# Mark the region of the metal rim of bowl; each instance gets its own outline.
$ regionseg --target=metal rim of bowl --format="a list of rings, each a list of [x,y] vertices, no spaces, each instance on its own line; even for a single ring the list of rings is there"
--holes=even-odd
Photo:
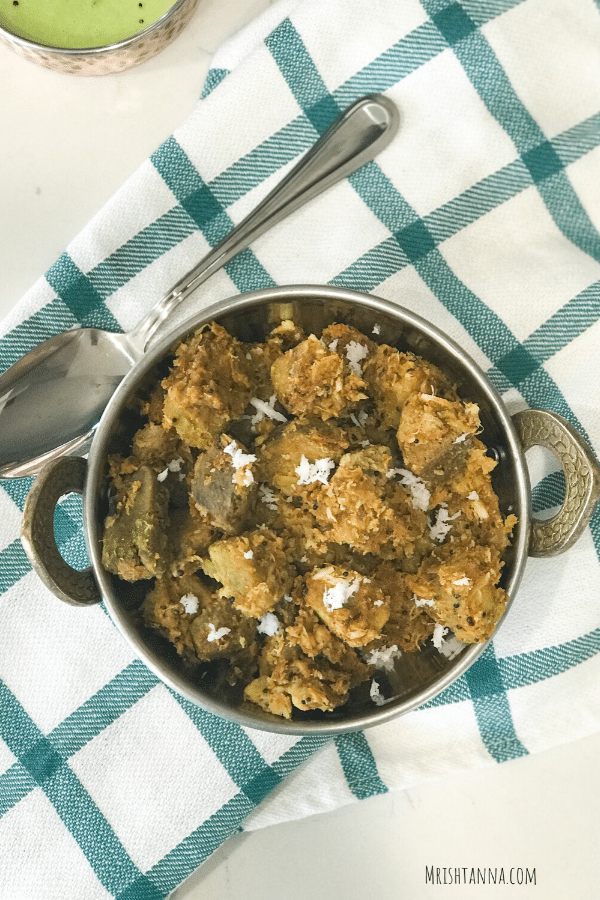
[[[122,401],[139,381],[187,334],[209,321],[221,319],[265,304],[327,299],[356,304],[373,312],[385,315],[416,329],[457,359],[489,399],[503,431],[516,467],[517,477],[515,487],[519,524],[512,542],[514,561],[506,586],[509,599],[506,610],[496,627],[495,634],[507,615],[517,592],[528,556],[527,552],[530,521],[529,503],[530,489],[527,466],[516,431],[499,395],[480,368],[456,342],[418,314],[382,298],[352,290],[321,285],[290,285],[258,290],[219,301],[187,319],[157,342],[125,378],[109,402],[97,431],[90,451],[83,502],[84,529],[89,555],[103,597],[113,619],[137,654],[157,677],[182,696],[210,712],[247,727],[295,735],[317,734],[330,735],[356,731],[386,723],[432,700],[459,678],[484,652],[492,638],[483,643],[470,645],[444,673],[415,699],[391,701],[385,706],[376,706],[367,714],[350,721],[307,721],[281,720],[271,715],[265,723],[241,709],[233,709],[208,696],[199,699],[184,678],[164,672],[139,633],[128,624],[124,613],[114,598],[109,576],[101,564],[101,542],[96,512],[98,490],[104,478],[105,453],[112,421],[118,417]]]
[[[0,25],[0,36],[4,36],[5,40],[18,46],[25,50],[35,53],[51,54],[61,58],[71,58],[75,60],[80,57],[89,56],[99,57],[131,48],[142,39],[146,38],[163,27],[169,19],[174,16],[188,0],[175,0],[172,6],[167,9],[165,13],[146,28],[120,41],[110,44],[76,48],[64,48],[35,41],[17,34],[5,26]]]

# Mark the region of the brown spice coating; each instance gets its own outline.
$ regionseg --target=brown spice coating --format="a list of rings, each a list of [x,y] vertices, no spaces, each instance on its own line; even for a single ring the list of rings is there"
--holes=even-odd
[[[271,376],[277,397],[290,413],[301,417],[312,416],[326,420],[347,413],[367,396],[364,392],[365,384],[361,377],[354,373],[346,361],[334,351],[329,350],[315,335],[310,335],[307,339],[277,359],[271,369]]]
[[[498,583],[515,516],[503,517],[490,477],[495,464],[477,436],[480,426],[477,407],[458,398],[454,387],[437,367],[413,354],[375,343],[353,327],[337,323],[326,328],[319,339],[285,320],[261,343],[243,344],[214,322],[198,330],[177,349],[171,372],[140,407],[149,420],[133,438],[130,456],[109,459],[114,509],[105,524],[104,565],[125,580],[155,579],[141,607],[145,622],[168,638],[187,663],[227,658],[231,682],[242,680],[246,701],[287,719],[297,710],[332,710],[348,701],[352,688],[371,677],[380,658],[418,651],[440,623],[464,643],[486,641],[505,608],[506,595]]]
[[[242,414],[252,394],[252,385],[249,362],[242,344],[214,322],[195,333],[190,340],[181,343],[177,349],[172,371],[161,383],[166,391],[163,410],[163,423],[166,428],[174,427],[180,437],[192,447],[207,448],[213,443],[215,436],[225,429],[229,422]]]

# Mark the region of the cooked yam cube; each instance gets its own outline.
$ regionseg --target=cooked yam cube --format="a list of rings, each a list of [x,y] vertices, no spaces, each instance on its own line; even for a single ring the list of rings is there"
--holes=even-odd
[[[308,573],[305,577],[306,591],[304,598],[305,604],[314,610],[327,627],[350,647],[364,646],[378,637],[389,617],[390,609],[389,601],[380,589],[369,579],[354,571],[335,566],[328,566]]]
[[[267,529],[256,529],[238,537],[228,538],[211,544],[208,551],[208,559],[203,560],[203,568],[206,574],[223,584],[222,595],[234,598],[234,605],[248,615],[258,618],[271,609],[289,590],[292,585],[295,573],[287,560],[282,539]]]
[[[174,427],[177,432],[191,447],[208,448],[214,441],[214,436],[226,428],[227,424],[242,414],[253,392],[253,387],[250,375],[251,368],[242,344],[215,322],[199,329],[189,340],[181,343],[177,349],[171,373],[162,382],[165,392],[163,425],[167,428]]]
[[[199,510],[196,503],[192,501],[186,508],[172,510],[170,514],[170,522],[169,537],[171,549],[171,570],[174,575],[192,573],[198,570],[211,542],[218,536],[218,531]]]
[[[415,603],[413,591],[408,587],[405,573],[396,569],[393,561],[383,561],[371,577],[372,582],[381,589],[384,595],[389,601],[390,615],[382,630],[380,637],[365,649],[370,652],[384,648],[397,648],[398,654],[417,651],[433,633],[435,624],[426,611],[426,606],[420,606]],[[372,662],[367,655],[367,661]],[[375,658],[372,663],[376,664]]]
[[[157,579],[153,588],[144,599],[141,609],[145,623],[165,636],[175,647],[178,653],[188,661],[197,662],[197,654],[191,630],[191,625],[195,616],[206,606],[213,602],[213,596],[209,589],[196,577],[192,575],[174,578],[168,574]]]
[[[398,443],[403,455],[405,463],[414,473],[424,478],[449,480],[458,476],[465,470],[469,451],[472,445],[472,437],[479,429],[480,425],[477,404],[448,400],[428,394],[418,393],[411,396],[404,405],[397,434]]]
[[[343,665],[337,665],[327,660],[323,655],[312,657],[305,655],[298,646],[286,647],[284,638],[279,634],[267,639],[259,663],[260,675],[245,688],[245,698],[257,704],[266,711],[290,719],[293,709],[331,711],[347,701],[350,689],[368,676],[369,669],[349,650]]]
[[[416,575],[406,575],[406,584],[420,602],[433,600],[433,604],[424,607],[429,615],[437,622],[452,630],[460,641],[466,643],[483,642],[490,637],[505,609],[507,597],[503,589],[494,585],[499,581],[502,565],[498,554],[493,552],[490,547],[448,545],[424,561]]]
[[[344,543],[363,553],[373,553],[382,556],[412,555],[415,542],[424,531],[426,523],[425,514],[414,506],[406,488],[387,476],[392,455],[387,447],[369,446],[363,450],[344,455],[329,482],[319,493],[314,495],[315,507],[314,514],[327,542]]]
[[[474,438],[476,445],[470,452],[464,476],[435,491],[433,496],[440,505],[438,509],[446,510],[445,517],[452,525],[451,535],[455,544],[486,546],[501,555],[509,544],[509,537],[517,521],[514,515],[503,516],[499,506],[498,497],[493,488],[490,471],[496,465],[495,461],[485,455],[485,447]],[[444,543],[443,537],[437,542]]]
[[[377,345],[366,361],[363,370],[363,376],[369,393],[376,402],[383,426],[397,429],[400,422],[400,414],[407,400],[415,394],[433,394],[450,399],[457,399],[455,392],[448,380],[438,368],[409,352],[400,352],[387,344]]]
[[[256,520],[258,525],[264,525],[281,536],[286,555],[291,564],[300,571],[305,571],[313,566],[327,554],[328,548],[318,527],[312,511],[304,506],[290,502],[279,493],[263,493],[261,484],[259,488],[259,498],[256,508]]]
[[[291,647],[297,646],[307,657],[314,658],[320,656],[324,656],[332,663],[343,667],[361,680],[366,674],[365,664],[360,660],[355,651],[348,646],[327,627],[312,608],[303,605],[298,608],[297,614],[292,623],[285,628],[285,637]]]
[[[252,471],[256,456],[248,453],[240,443],[223,434],[219,441],[199,456],[196,462],[192,483],[192,494],[197,506],[212,525],[228,534],[235,534],[242,531],[254,508],[257,486]]]
[[[116,512],[106,518],[103,542],[102,559],[104,567],[110,572],[129,582],[151,578],[164,573],[168,566],[168,531],[169,527],[168,510],[169,495],[167,489],[157,478],[156,472],[148,466],[141,466],[136,472],[122,478],[120,490],[116,498]]]
[[[191,460],[189,449],[181,440],[176,432],[172,430],[166,430],[162,425],[150,422],[137,431],[133,438],[132,453],[134,457],[147,464],[156,464],[162,467],[166,460],[178,458],[185,454],[186,462]]]
[[[271,378],[271,368],[276,359],[306,338],[306,334],[289,320],[285,320],[281,324],[271,331],[264,343],[257,343],[248,345],[247,354],[251,363],[256,397],[264,401],[269,400],[274,390]]]
[[[208,661],[215,658],[229,657],[233,665],[240,664],[241,660],[254,654],[257,628],[257,621],[241,612],[232,605],[230,601],[223,597],[216,596],[191,622],[191,633],[197,655],[202,660]]]
[[[341,358],[347,362],[352,372],[361,377],[363,373],[363,369],[368,359],[375,349],[377,345],[356,328],[344,324],[336,323],[329,326],[322,332],[321,341],[329,350],[337,353]]]
[[[280,430],[273,431],[265,442],[260,451],[259,481],[273,484],[275,488],[287,497],[306,493],[307,486],[314,483],[309,477],[312,470],[315,483],[321,471],[323,477],[328,477],[349,444],[342,429],[330,423],[316,421],[306,422],[301,424],[294,420]],[[305,459],[306,477],[302,477],[301,466]]]
[[[186,576],[174,578],[166,576],[157,580],[155,586],[145,599],[142,609],[145,622],[165,635],[188,662],[208,661],[215,658],[229,657],[236,665],[255,654],[256,621],[245,616],[237,610],[226,599],[213,594],[196,576]]]
[[[347,360],[325,347],[319,339],[312,334],[307,339],[278,358],[272,365],[271,376],[278,399],[289,412],[300,417],[317,417],[324,420],[341,415],[355,408],[360,401],[366,399],[364,380],[352,370]]]
[[[121,477],[135,473],[142,465],[153,468],[161,482],[165,482],[170,492],[186,497],[187,493],[186,475],[193,467],[193,460],[190,449],[173,430],[166,430],[159,424],[149,422],[137,431],[133,438],[131,455],[127,459],[117,455],[109,457],[110,477],[118,491],[121,487]]]
[[[291,720],[293,707],[302,710],[312,710],[331,711],[348,700],[348,689],[344,683],[349,680],[335,672],[335,683],[338,690],[334,690],[327,681],[328,670],[325,666],[325,671],[318,670],[315,674],[309,674],[302,671],[298,674],[291,670],[286,677],[260,676],[249,683],[245,688],[244,697],[268,712]],[[318,669],[313,662],[312,669]],[[292,670],[298,666],[289,666]]]

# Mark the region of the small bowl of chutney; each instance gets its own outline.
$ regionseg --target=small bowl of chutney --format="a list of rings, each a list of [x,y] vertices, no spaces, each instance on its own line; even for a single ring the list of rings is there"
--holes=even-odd
[[[77,75],[95,75],[115,73],[139,65],[157,54],[179,35],[193,14],[199,0],[0,0],[0,40],[24,58],[50,69]]]

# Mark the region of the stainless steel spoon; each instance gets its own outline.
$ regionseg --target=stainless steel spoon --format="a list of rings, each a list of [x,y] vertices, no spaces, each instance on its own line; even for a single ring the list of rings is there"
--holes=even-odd
[[[45,341],[8,369],[0,378],[0,479],[36,474],[50,460],[88,448],[105,406],[121,380],[142,356],[157,330],[173,310],[194,290],[260,235],[311,199],[374,158],[393,138],[399,127],[399,111],[387,97],[373,94],[355,102],[334,123],[272,192],[189,272],[170,291],[131,332],[120,334],[93,328],[75,328]]]

